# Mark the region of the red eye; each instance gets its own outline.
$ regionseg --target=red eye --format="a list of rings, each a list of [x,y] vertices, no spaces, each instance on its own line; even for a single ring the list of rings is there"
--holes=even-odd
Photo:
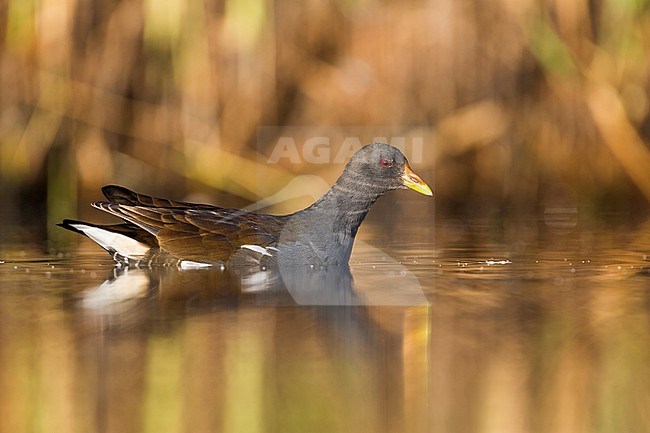
[[[380,165],[385,168],[388,168],[392,166],[394,162],[392,159],[383,159],[380,161]]]

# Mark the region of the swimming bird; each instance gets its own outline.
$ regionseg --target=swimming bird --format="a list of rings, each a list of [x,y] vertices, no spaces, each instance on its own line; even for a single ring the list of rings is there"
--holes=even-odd
[[[398,148],[382,143],[373,143],[358,150],[350,159],[339,178],[327,193],[309,207],[288,215],[275,215],[243,210],[157,198],[135,192],[121,186],[109,185],[101,189],[107,201],[92,202],[92,206],[107,212],[123,220],[121,224],[103,225],[66,219],[59,226],[87,236],[111,254],[119,266],[175,265],[181,268],[196,268],[218,265],[232,267],[242,265],[272,265],[278,262],[300,265],[347,265],[357,231],[374,202],[387,191],[409,188],[427,196],[433,196],[431,189],[411,168],[404,154]]]

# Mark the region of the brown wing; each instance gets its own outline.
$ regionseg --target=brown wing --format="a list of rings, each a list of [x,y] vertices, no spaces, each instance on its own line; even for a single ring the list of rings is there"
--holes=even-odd
[[[155,197],[139,193],[117,185],[107,185],[102,188],[102,192],[110,203],[115,203],[123,205],[151,207],[177,208],[192,209],[224,209],[212,205],[184,202]]]
[[[176,207],[152,207],[103,202],[94,202],[93,206],[108,212],[142,228],[156,237],[161,249],[179,258],[201,261],[218,261],[225,262],[244,245],[270,246],[275,244],[286,217],[262,214],[239,210],[221,208],[205,205],[200,208]]]

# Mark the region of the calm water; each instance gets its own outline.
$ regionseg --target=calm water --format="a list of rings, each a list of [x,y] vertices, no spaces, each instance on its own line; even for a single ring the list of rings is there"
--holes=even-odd
[[[348,274],[346,269],[231,273],[218,270],[117,270],[104,252],[81,237],[66,254],[43,253],[42,243],[16,237],[0,247],[0,432],[499,432],[650,432],[650,274],[644,270],[650,250],[650,227],[610,226],[606,228],[551,230],[537,224],[502,228],[476,222],[438,221],[436,229],[392,228],[370,224],[362,230]]]

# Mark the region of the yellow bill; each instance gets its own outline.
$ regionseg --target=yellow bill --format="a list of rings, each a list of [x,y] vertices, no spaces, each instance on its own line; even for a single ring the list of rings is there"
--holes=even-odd
[[[403,185],[415,191],[428,196],[433,196],[432,190],[430,188],[410,167],[407,163],[406,165],[405,163],[404,172],[401,178],[403,182]]]

